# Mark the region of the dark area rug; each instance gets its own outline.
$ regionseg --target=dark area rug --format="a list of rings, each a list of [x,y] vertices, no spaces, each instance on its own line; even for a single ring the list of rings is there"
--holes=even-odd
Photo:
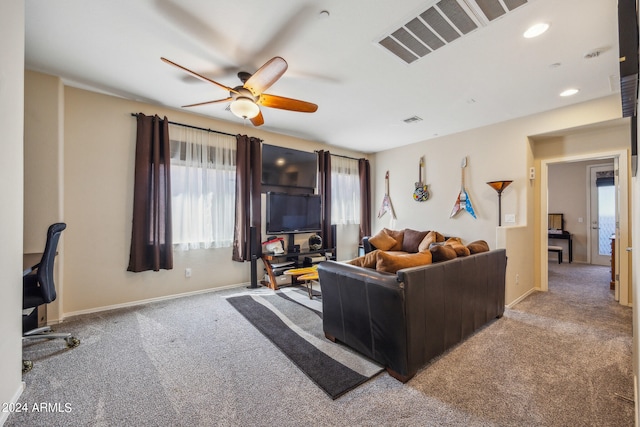
[[[318,292],[313,300],[308,298],[306,290],[290,288],[270,293],[250,293],[230,297],[226,300],[267,338],[319,387],[333,399],[337,398],[373,377],[382,371],[382,367],[339,344],[331,342],[324,337],[322,326],[321,302]]]

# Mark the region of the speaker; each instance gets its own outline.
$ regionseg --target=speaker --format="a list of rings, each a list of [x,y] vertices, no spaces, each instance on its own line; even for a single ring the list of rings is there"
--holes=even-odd
[[[253,289],[257,288],[257,267],[258,249],[262,247],[260,246],[256,240],[256,227],[251,226],[249,232],[249,252],[250,256],[251,278],[251,283],[249,288]]]

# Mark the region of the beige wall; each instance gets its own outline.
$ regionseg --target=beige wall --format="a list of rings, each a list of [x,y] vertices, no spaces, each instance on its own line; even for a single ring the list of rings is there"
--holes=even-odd
[[[131,228],[136,121],[131,113],[166,115],[170,120],[232,133],[246,133],[263,139],[265,143],[290,147],[307,151],[330,149],[332,153],[357,157],[361,155],[305,140],[271,133],[241,124],[216,121],[201,116],[67,87],[57,91],[61,84],[57,78],[30,71],[27,76],[29,86],[37,89],[27,91],[27,128],[45,122],[50,129],[61,128],[64,136],[58,140],[49,137],[49,152],[60,151],[63,156],[58,168],[48,168],[33,179],[58,184],[57,191],[62,202],[61,217],[68,225],[58,259],[62,276],[58,286],[63,290],[59,298],[60,312],[49,316],[49,321],[56,321],[70,315],[127,305],[137,302],[250,282],[250,264],[231,262],[231,248],[175,252],[173,271],[127,273]],[[30,213],[29,219],[46,225],[53,217],[53,205],[48,213]],[[33,135],[24,144],[30,150],[39,149],[40,141]],[[25,241],[38,241],[39,235],[33,235],[28,224],[25,231]],[[24,204],[33,210],[37,201],[32,199]],[[186,279],[184,272],[187,267],[192,269],[192,277]],[[63,117],[63,123],[56,122],[55,117]],[[63,105],[63,115],[55,108]]]
[[[535,231],[541,227],[535,207],[536,180],[529,180],[529,168],[535,166],[534,151],[529,141],[530,137],[618,119],[621,115],[619,97],[613,96],[448,136],[436,138],[377,153],[372,164],[374,217],[372,227],[374,233],[383,227],[437,230],[444,234],[460,236],[465,242],[481,239],[485,240],[493,247],[508,243],[509,268],[507,272],[506,303],[510,304],[539,286],[540,258],[534,250],[541,245]],[[478,218],[474,219],[463,211],[453,218],[448,217],[460,188],[461,174],[460,162],[465,155],[469,163],[465,171],[465,183]],[[502,214],[515,214],[516,224],[503,223],[502,238],[497,240],[497,193],[485,182],[504,179],[514,181],[502,194]],[[432,193],[427,202],[415,202],[411,196],[417,176],[418,160],[423,154],[426,162],[426,181]],[[384,176],[387,169],[390,174],[390,195],[398,219],[392,222],[389,213],[377,220],[376,215],[384,194]],[[628,142],[624,135],[616,134],[616,147]],[[584,144],[597,150],[602,149],[595,141],[583,140]]]
[[[588,233],[590,233],[589,214],[589,201],[588,194],[590,190],[589,167],[599,165],[609,165],[613,171],[614,164],[612,159],[560,163],[549,165],[548,172],[548,212],[553,213],[563,213],[564,223],[564,228],[572,234],[573,248],[573,262],[588,262]],[[561,246],[566,249],[563,254],[563,261],[568,262],[568,254],[567,241],[554,240],[552,244]]]
[[[0,245],[0,325],[2,325],[2,337],[0,341],[0,403],[17,402],[22,391],[21,374],[22,361],[21,324],[22,290],[22,256],[23,238],[22,234],[23,214],[23,139],[24,37],[24,2],[1,1],[0,6],[0,51],[2,55],[0,62],[0,125],[2,129],[2,154],[0,158],[0,177],[3,183],[2,199],[3,203],[0,212],[0,234],[2,241]],[[0,412],[0,426],[9,417],[9,412]]]

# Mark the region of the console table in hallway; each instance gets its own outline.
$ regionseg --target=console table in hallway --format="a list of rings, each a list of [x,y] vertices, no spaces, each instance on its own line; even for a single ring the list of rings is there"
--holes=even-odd
[[[569,263],[572,263],[573,257],[573,249],[572,234],[569,232],[565,230],[561,231],[563,232],[549,232],[548,235],[548,239],[556,239],[567,240],[568,242],[568,249]]]

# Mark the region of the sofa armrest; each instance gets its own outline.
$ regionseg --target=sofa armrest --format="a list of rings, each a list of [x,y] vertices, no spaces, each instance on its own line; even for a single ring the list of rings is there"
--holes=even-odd
[[[370,358],[386,366],[390,366],[402,375],[406,375],[406,335],[404,301],[404,287],[397,279],[397,275],[332,261],[319,263],[318,271],[322,295],[323,313],[323,328],[326,335],[343,343]]]
[[[373,250],[378,249],[372,244],[371,244],[370,240],[369,240],[371,236],[366,236],[362,238],[362,242],[365,255],[366,254],[373,251]]]

